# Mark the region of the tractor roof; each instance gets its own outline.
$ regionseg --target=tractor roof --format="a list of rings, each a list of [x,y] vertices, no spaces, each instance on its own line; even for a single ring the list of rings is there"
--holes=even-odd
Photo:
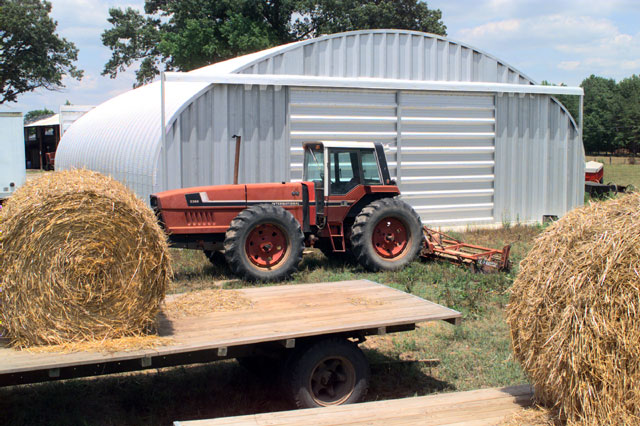
[[[303,146],[320,144],[325,147],[332,148],[367,148],[374,149],[375,147],[374,143],[372,142],[345,141],[308,141],[303,143]]]

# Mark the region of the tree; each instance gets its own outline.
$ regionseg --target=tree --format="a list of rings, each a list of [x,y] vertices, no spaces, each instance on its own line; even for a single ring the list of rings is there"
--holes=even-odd
[[[555,97],[569,112],[576,122],[577,122],[579,114],[579,96],[571,95],[555,95]],[[541,85],[546,86],[555,86],[555,85],[546,80],[541,81]],[[562,83],[558,86],[566,86],[566,84]]]
[[[55,114],[54,111],[50,110],[45,107],[46,108],[44,108],[40,110],[34,110],[30,111],[25,114],[24,119],[25,124],[27,124],[36,121],[41,118]]]
[[[304,0],[146,0],[144,15],[133,9],[110,9],[108,21],[113,27],[102,33],[103,44],[112,50],[112,56],[105,66],[102,74],[115,78],[118,73],[139,62],[139,67],[136,73],[137,85],[150,81],[159,73],[160,69],[187,71],[230,58],[270,47],[319,35],[358,29],[387,28],[410,29],[446,35],[446,26],[441,22],[441,11],[428,9],[427,4],[418,0],[322,0],[318,1]]]
[[[617,92],[615,80],[592,75],[581,82],[581,86],[584,90],[584,111],[583,140],[586,152],[613,152],[616,148],[616,134],[615,123],[617,119],[619,104],[617,100]]]
[[[18,95],[43,87],[48,90],[54,90],[63,87],[62,78],[67,75],[78,80],[82,78],[82,71],[77,69],[72,63],[77,60],[77,49],[74,44],[56,34],[57,23],[48,15],[51,11],[51,3],[40,0],[0,0],[0,104],[17,101]]]
[[[314,32],[320,34],[327,34],[362,29],[378,29],[383,28],[406,29],[433,33],[446,36],[446,27],[442,21],[442,14],[440,10],[429,10],[426,2],[411,0],[376,0],[372,1],[352,0],[327,0],[323,1],[307,1],[302,12],[309,17],[310,29]]]
[[[619,82],[617,86],[618,104],[616,122],[616,134],[615,139],[618,145],[627,149],[636,157],[640,143],[640,76],[636,75],[632,76],[624,79]]]

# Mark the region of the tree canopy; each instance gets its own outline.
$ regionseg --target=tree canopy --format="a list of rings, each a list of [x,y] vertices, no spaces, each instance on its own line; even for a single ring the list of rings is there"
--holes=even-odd
[[[611,152],[616,149],[616,133],[614,121],[614,117],[618,115],[618,103],[616,95],[616,82],[612,79],[608,79],[592,75],[582,82],[581,86],[584,90],[584,111],[583,140],[586,152],[600,152],[604,151]]]
[[[55,113],[55,112],[45,107],[42,109],[36,110],[32,110],[28,112],[24,115],[24,123],[27,124],[34,122],[42,118],[56,114]]]
[[[352,30],[382,28],[408,29],[446,35],[446,26],[442,23],[440,10],[430,10],[425,2],[417,0],[234,0],[145,0],[145,14],[131,8],[124,9],[110,8],[108,22],[113,26],[102,34],[103,44],[112,50],[112,56],[105,66],[102,74],[114,78],[121,72],[135,64],[139,64],[136,74],[138,86],[152,80],[162,69],[187,71],[213,63],[278,45],[320,35]]]
[[[588,153],[612,153],[618,150],[624,150],[635,156],[640,148],[640,76],[634,75],[617,82],[613,79],[592,75],[582,81],[581,86],[584,91],[583,134],[584,149]],[[562,102],[574,118],[578,120],[579,100],[578,96],[558,95],[558,100]],[[542,85],[551,84],[543,80]]]
[[[32,91],[38,88],[53,90],[63,87],[62,80],[64,74],[76,79],[81,79],[82,71],[77,69],[73,63],[77,58],[78,49],[70,42],[56,34],[57,22],[50,17],[51,3],[40,0],[0,0],[0,104],[7,102],[15,102],[20,94]]]
[[[612,79],[591,75],[582,82],[581,86],[584,90],[584,114],[583,137],[585,150],[592,153],[601,152],[612,152],[622,149],[636,155],[640,146],[640,76],[633,75],[618,82]]]
[[[618,104],[615,109],[617,116],[615,117],[616,129],[616,143],[619,147],[623,147],[630,151],[634,156],[638,153],[638,149],[640,145],[640,76],[633,75],[620,81],[617,86],[618,100]]]

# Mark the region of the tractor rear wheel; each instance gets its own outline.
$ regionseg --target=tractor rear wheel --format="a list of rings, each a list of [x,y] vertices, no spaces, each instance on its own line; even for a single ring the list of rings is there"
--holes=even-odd
[[[232,271],[246,280],[255,281],[279,281],[288,278],[296,269],[301,260],[304,247],[304,237],[300,225],[290,212],[281,207],[268,204],[261,204],[244,209],[231,223],[226,233],[224,244],[226,260]]]
[[[421,219],[412,207],[398,198],[386,198],[372,202],[357,215],[351,230],[351,240],[352,251],[358,262],[367,269],[372,271],[400,269],[414,260],[422,244],[422,238]]]

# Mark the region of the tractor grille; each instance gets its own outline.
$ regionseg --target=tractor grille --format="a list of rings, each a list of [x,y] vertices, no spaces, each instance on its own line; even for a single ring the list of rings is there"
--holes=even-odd
[[[150,205],[157,219],[158,223],[163,230],[166,230],[165,224],[163,218],[161,210],[158,204],[157,198],[155,195],[151,195],[150,198]]]
[[[195,211],[186,211],[185,214],[186,218],[186,222],[188,226],[209,226],[215,224],[214,219],[214,215],[212,211],[206,210],[199,210]]]

